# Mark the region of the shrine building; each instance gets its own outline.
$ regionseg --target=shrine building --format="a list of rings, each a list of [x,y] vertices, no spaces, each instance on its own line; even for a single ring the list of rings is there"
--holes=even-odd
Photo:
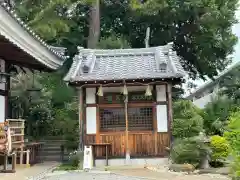
[[[180,83],[182,79],[186,74],[180,63],[180,59],[172,48],[172,42],[163,46],[137,49],[116,49],[110,50],[78,48],[78,54],[75,55],[72,65],[64,80],[72,86],[76,87],[79,93],[80,148],[86,145],[92,145],[96,146],[94,154],[96,159],[102,159],[107,155],[110,159],[111,165],[111,158],[123,158],[125,163],[139,158],[162,157],[167,156],[165,148],[170,146],[171,134],[172,110],[172,86]]]

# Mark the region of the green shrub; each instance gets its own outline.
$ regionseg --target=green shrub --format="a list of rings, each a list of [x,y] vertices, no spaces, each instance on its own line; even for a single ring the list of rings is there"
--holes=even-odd
[[[82,169],[83,159],[84,153],[79,151],[74,151],[72,154],[71,152],[69,156],[69,160],[68,164],[73,167],[77,168]]]
[[[224,136],[227,140],[230,146],[231,153],[232,159],[233,157],[232,168],[232,173],[233,179],[240,179],[240,141],[240,111],[234,113],[229,117],[230,121],[227,127],[227,131],[224,134]]]
[[[204,111],[205,111],[203,116],[204,120],[204,128],[207,134],[210,135],[218,135],[222,136],[225,130],[226,122],[227,124],[228,119],[232,112],[234,112],[235,108],[234,104],[232,99],[225,98],[221,97],[217,97],[213,99],[212,100],[212,101],[205,106]]]
[[[202,158],[206,156],[208,153],[209,155],[211,151],[207,144],[202,140],[198,138],[195,137],[193,138],[179,139],[175,140],[175,141],[172,148],[170,154],[172,162],[178,164],[182,164],[186,163],[191,164],[197,167],[200,165]]]
[[[181,100],[176,102],[175,102],[173,106],[173,110],[174,114],[173,117],[172,129],[172,133],[175,138],[183,138],[196,136],[201,132],[203,132],[203,119],[201,115],[201,110],[196,107],[191,101]]]
[[[211,157],[213,161],[218,161],[225,160],[228,156],[230,152],[230,148],[228,143],[226,139],[223,137],[216,135],[214,136],[212,136],[210,142],[210,146],[212,150],[212,154]]]

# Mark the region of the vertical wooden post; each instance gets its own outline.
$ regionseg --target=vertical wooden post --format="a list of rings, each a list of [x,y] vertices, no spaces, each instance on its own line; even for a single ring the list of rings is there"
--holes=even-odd
[[[158,153],[158,148],[157,133],[157,89],[155,84],[153,91],[154,95],[152,96],[156,98],[154,99],[155,103],[153,107],[153,126],[154,142],[154,151],[156,152],[154,152],[156,156]]]
[[[155,154],[156,156],[158,153],[158,148],[157,133],[157,118],[156,105],[154,105],[153,110],[153,126],[154,140]]]
[[[10,78],[10,76],[8,76],[6,80],[5,87],[6,94],[5,95],[5,117],[4,121],[8,118],[9,114],[9,102],[10,92],[11,94],[10,89],[10,81],[11,83]],[[5,61],[4,62],[4,71],[5,73],[9,73],[10,64]]]
[[[30,152],[29,148],[26,152],[26,167],[30,167],[30,161],[29,163],[30,157]]]
[[[8,159],[8,155],[6,154],[4,154],[4,160],[3,171],[7,171]]]
[[[84,130],[83,127],[84,129],[83,118],[83,91],[82,86],[79,90],[79,151],[83,151],[84,146],[83,143],[83,134]]]
[[[128,164],[130,159],[129,144],[129,131],[128,116],[128,95],[125,95],[124,106],[125,104],[125,121],[126,125],[125,134],[126,139],[125,141],[126,145],[125,143],[126,155],[126,163]]]
[[[168,108],[167,107],[168,111],[168,124],[169,140],[169,146],[170,144],[169,148],[170,147],[172,142],[171,143],[172,137],[172,133],[171,126],[173,118],[172,102],[172,84],[168,83],[167,86],[167,94]]]
[[[13,173],[16,172],[16,155],[15,151],[12,155],[12,171]]]
[[[20,149],[20,165],[23,165],[23,152],[24,150],[22,146]]]
[[[99,112],[99,106],[97,103],[96,110],[96,143],[100,143],[100,120],[99,117],[100,119],[99,115],[100,117]]]

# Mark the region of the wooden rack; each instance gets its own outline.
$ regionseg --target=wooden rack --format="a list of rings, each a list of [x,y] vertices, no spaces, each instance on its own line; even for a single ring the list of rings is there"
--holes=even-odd
[[[0,156],[4,157],[3,158],[3,168],[0,172],[7,173],[14,173],[16,172],[15,168],[16,170],[16,155],[15,153],[9,154],[8,155],[8,150],[5,149],[7,145],[6,143],[8,143],[7,137],[5,129],[5,124],[6,126],[7,122],[3,123],[0,123],[0,146],[2,146],[0,153]],[[12,169],[10,170],[7,169],[8,160],[8,156],[12,156]]]
[[[12,147],[13,150],[17,151],[17,156],[19,153],[20,161],[20,165],[24,164],[23,163],[23,157],[25,152],[24,151],[24,139],[25,133],[24,135],[25,124],[25,120],[21,119],[7,119],[6,122],[8,125],[11,131],[11,135]]]

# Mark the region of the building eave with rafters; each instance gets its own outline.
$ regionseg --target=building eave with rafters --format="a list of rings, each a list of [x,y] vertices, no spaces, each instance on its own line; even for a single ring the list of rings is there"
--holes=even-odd
[[[65,48],[58,47],[54,47],[47,44],[26,24],[19,18],[15,11],[11,8],[9,4],[3,1],[0,1],[0,58],[12,64],[29,67],[36,69],[50,70],[55,70],[62,66],[63,63],[66,58],[65,54]]]
[[[61,67],[66,59],[65,52],[66,48],[50,46],[41,38],[26,24],[20,19],[14,10],[11,5],[4,0],[0,0],[0,122],[4,122],[8,115],[8,99],[10,84],[9,71],[11,70],[12,66],[16,66],[33,70],[48,71],[54,71]]]

